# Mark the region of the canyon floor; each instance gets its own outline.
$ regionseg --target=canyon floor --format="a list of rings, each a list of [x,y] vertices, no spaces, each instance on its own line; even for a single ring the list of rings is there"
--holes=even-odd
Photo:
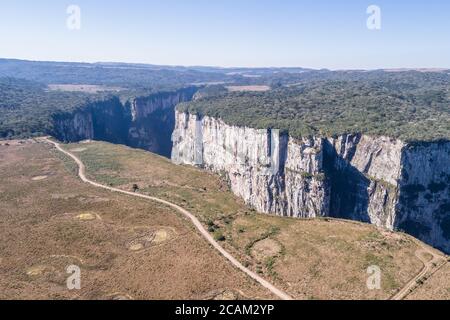
[[[78,179],[76,163],[47,144],[29,141],[0,144],[0,202],[1,206],[0,233],[0,298],[123,299],[197,299],[227,298],[268,299],[275,298],[268,291],[233,267],[201,237],[188,220],[175,211],[159,204],[109,192],[84,184]],[[449,265],[434,265],[432,251],[442,263],[444,256],[407,235],[385,231],[360,223],[329,219],[303,220],[275,217],[256,213],[230,192],[225,181],[217,176],[195,168],[173,165],[169,160],[143,151],[101,142],[88,142],[62,146],[84,161],[89,179],[110,186],[160,198],[179,205],[195,214],[227,251],[248,267],[296,299],[389,299],[409,286],[415,290],[406,297],[417,299],[437,299],[450,298]],[[66,265],[79,265],[82,270],[82,290],[69,292],[66,287]],[[381,290],[367,289],[367,267],[377,264],[381,269]],[[429,269],[423,269],[428,260]]]

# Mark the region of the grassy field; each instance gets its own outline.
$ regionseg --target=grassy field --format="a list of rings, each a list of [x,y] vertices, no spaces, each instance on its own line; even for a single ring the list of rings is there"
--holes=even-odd
[[[66,145],[65,148],[77,154],[86,165],[88,177],[96,181],[126,190],[132,190],[165,199],[182,206],[197,215],[217,240],[246,266],[259,273],[294,297],[300,299],[387,299],[403,286],[421,270],[422,264],[414,255],[419,246],[407,235],[379,230],[372,226],[359,223],[326,219],[320,220],[300,220],[277,217],[259,214],[246,206],[230,192],[226,183],[218,176],[190,167],[173,165],[169,160],[146,152],[121,146],[98,142],[87,143]],[[373,265],[379,266],[382,271],[382,290],[369,290],[366,285],[367,277],[367,268]]]
[[[0,299],[202,299],[227,298],[268,299],[275,297],[232,267],[197,234],[188,221],[173,211],[163,206],[95,188],[83,183],[77,178],[75,163],[48,145],[41,143],[9,141],[0,144]],[[122,184],[130,180],[110,175],[115,169],[123,173],[123,168],[116,160],[107,161],[107,157],[99,157],[102,177],[112,183]],[[81,290],[68,291],[66,284],[68,276],[66,267],[75,265],[81,268]],[[98,145],[86,145],[90,150]],[[79,145],[80,151],[85,145]]]
[[[435,299],[450,300],[450,265],[448,264],[438,271],[419,288],[408,297],[408,299],[415,300],[426,300]]]

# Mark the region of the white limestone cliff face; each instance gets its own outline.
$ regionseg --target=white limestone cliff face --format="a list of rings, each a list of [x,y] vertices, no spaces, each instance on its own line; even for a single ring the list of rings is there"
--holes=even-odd
[[[164,92],[155,94],[145,97],[139,97],[133,100],[131,104],[131,110],[132,120],[134,121],[148,117],[156,111],[166,110],[169,109],[173,110],[175,106],[181,102],[190,101],[198,88],[192,87],[188,88],[182,89],[172,92]]]
[[[174,125],[174,110],[176,105],[182,102],[190,101],[198,88],[193,87],[189,87],[172,92],[166,92],[154,94],[146,97],[141,97],[134,99],[130,106],[131,120],[128,132],[128,145],[170,157],[171,149],[171,136]]]
[[[208,117],[200,118],[194,115],[182,113],[177,113],[173,142],[172,158],[173,162],[200,166],[218,173],[226,173],[232,190],[235,194],[243,198],[245,202],[261,212],[294,217],[313,217],[326,215],[328,207],[327,192],[322,172],[322,148],[319,140],[307,140],[296,142],[285,135],[280,134],[279,130],[261,130],[227,125],[222,121]],[[303,161],[296,161],[297,155],[301,157]]]
[[[450,143],[413,146],[389,137],[374,137],[363,135],[345,135],[334,138],[308,138],[297,140],[282,134],[277,130],[264,130],[227,125],[221,120],[177,112],[173,137],[172,159],[174,163],[195,165],[227,176],[233,192],[258,211],[285,216],[307,218],[326,216],[350,219],[371,223],[389,229],[401,229],[450,253]]]
[[[323,164],[324,158],[324,147],[322,139],[306,138],[300,140],[296,140],[289,138],[284,176],[285,174],[286,215],[293,217],[309,218],[325,216],[329,216],[330,196],[330,190],[325,178],[324,168]]]
[[[364,173],[376,179],[383,180],[393,185],[397,185],[400,174],[401,168],[400,160],[402,155],[402,151],[406,144],[399,140],[387,137],[373,137],[365,135],[346,135],[336,138],[329,138],[328,140],[334,147],[339,158],[344,159],[359,171]]]
[[[405,148],[402,158],[401,166],[402,172],[400,182],[400,199],[397,208],[399,214],[396,223],[397,228],[408,232],[422,240],[448,253],[450,252],[450,142],[443,142],[441,143],[429,143]]]
[[[386,137],[373,137],[365,135],[344,135],[339,137],[327,139],[328,146],[327,150],[328,172],[332,178],[330,182],[332,195],[330,212],[335,216],[342,217],[369,222],[378,226],[393,229],[396,215],[395,207],[398,200],[398,182],[400,178],[402,153],[405,145],[402,141]]]

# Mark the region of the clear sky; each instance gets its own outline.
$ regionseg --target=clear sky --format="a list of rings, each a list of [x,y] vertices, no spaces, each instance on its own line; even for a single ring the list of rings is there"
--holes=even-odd
[[[76,61],[92,62],[108,61],[179,65],[244,66],[289,66],[336,69],[422,67],[441,67],[450,68],[450,1],[445,0],[222,0],[40,0],[0,0],[0,57],[37,60]],[[67,6],[78,5],[81,10],[81,29],[76,31],[67,29]],[[366,23],[369,16],[365,10],[373,4],[381,8],[381,30],[368,30]]]

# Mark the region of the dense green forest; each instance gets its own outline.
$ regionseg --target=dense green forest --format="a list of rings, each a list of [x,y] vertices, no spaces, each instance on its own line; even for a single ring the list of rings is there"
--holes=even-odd
[[[118,100],[124,109],[128,107],[130,101],[140,97],[147,97],[157,93],[158,94],[169,93],[181,89],[177,85],[170,85],[161,87],[161,89],[149,87],[145,88],[141,87],[131,88],[113,92],[107,91],[103,91],[95,93],[88,92],[66,91],[50,90],[47,85],[32,81],[22,79],[10,78],[0,78],[0,139],[26,138],[47,135],[52,135],[54,132],[54,119],[61,117],[68,117],[77,110],[86,110],[90,108],[102,108],[109,103],[116,104]],[[197,88],[195,86],[182,88]],[[130,110],[123,110],[127,112]]]
[[[66,114],[90,104],[117,96],[125,105],[126,101],[164,91],[171,91],[188,86],[192,83],[210,85],[200,86],[193,102],[180,105],[180,110],[218,117],[231,124],[261,128],[278,128],[290,132],[294,137],[316,134],[328,136],[346,133],[364,133],[396,137],[409,141],[433,141],[450,138],[450,71],[431,72],[413,71],[391,72],[381,71],[345,71],[313,70],[298,68],[238,69],[228,69],[205,67],[171,67],[137,64],[104,63],[96,64],[48,62],[36,62],[0,59],[0,138],[28,137],[52,133],[53,117],[59,114]],[[48,84],[95,85],[118,88],[119,91],[90,93],[49,90]],[[266,92],[228,92],[226,86],[230,84],[234,86],[245,85],[268,85],[273,89]]]
[[[0,138],[23,138],[43,135],[51,133],[53,128],[53,124],[52,117],[59,114],[70,112],[83,107],[94,101],[105,99],[105,95],[96,95],[71,92],[47,91],[46,86],[38,83],[20,79],[8,78],[0,78]]]
[[[182,111],[219,118],[232,125],[247,126],[258,128],[277,128],[288,132],[295,137],[314,135],[331,136],[347,133],[365,133],[375,135],[384,135],[399,138],[409,142],[446,140],[450,139],[450,77],[448,73],[428,72],[401,72],[389,73],[381,72],[352,72],[330,73],[320,76],[311,77],[289,87],[283,86],[271,91],[260,93],[231,93],[214,97],[208,97],[189,103],[181,104],[178,108]]]

